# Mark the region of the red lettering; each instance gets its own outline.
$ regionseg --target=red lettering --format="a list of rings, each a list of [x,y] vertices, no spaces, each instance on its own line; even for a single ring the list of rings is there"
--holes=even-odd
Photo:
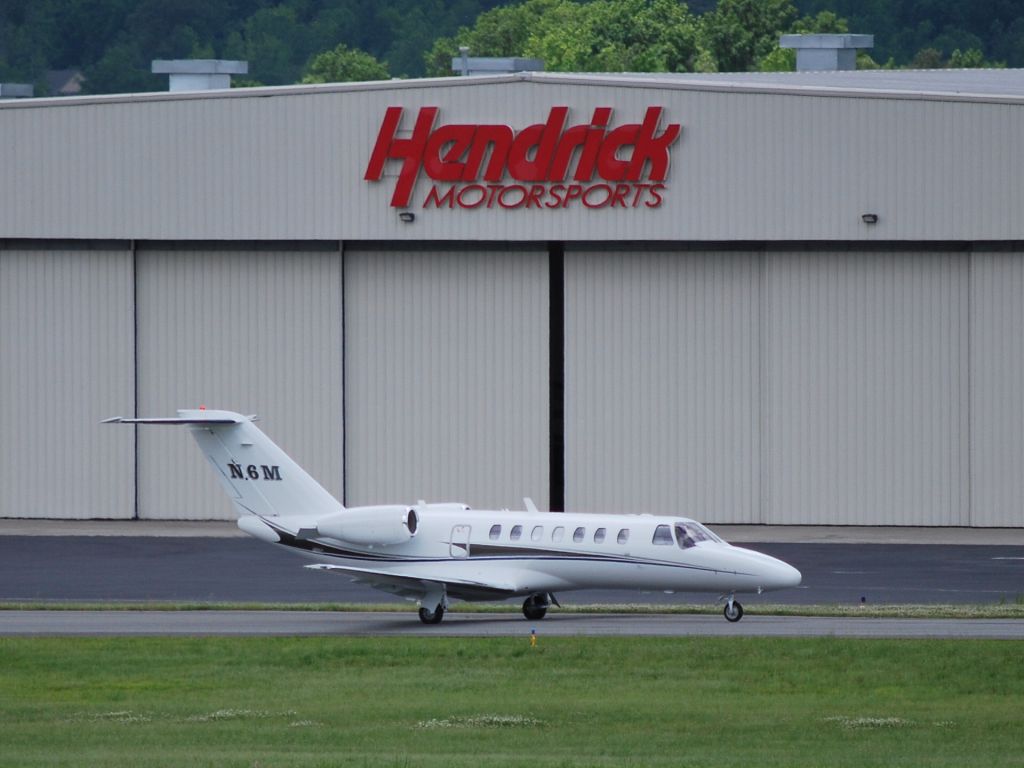
[[[462,188],[457,194],[456,201],[459,207],[471,209],[480,206],[487,198],[487,190],[483,185],[473,184]],[[472,200],[472,195],[469,193],[480,194],[476,200]]]
[[[610,201],[610,207],[619,207],[628,208],[625,199],[631,190],[631,185],[627,184],[618,184]]]
[[[423,205],[424,209],[433,203],[434,207],[440,208],[447,204],[447,208],[453,208],[455,201],[454,197],[455,191],[455,187],[450,187],[443,195],[439,196],[437,186],[433,185]]]
[[[392,207],[407,207],[419,172],[425,146],[438,110],[436,107],[424,107],[420,109],[414,128],[412,137],[408,139],[399,139],[395,137],[402,113],[402,107],[388,107],[364,179],[369,180],[379,180],[382,174],[385,160],[391,158],[404,160],[391,202]]]
[[[644,119],[636,138],[634,150],[626,178],[630,181],[638,181],[641,177],[645,163],[649,162],[651,167],[649,179],[653,181],[665,181],[671,160],[669,149],[679,136],[682,127],[678,124],[669,124],[660,136],[654,136],[662,111],[662,107],[649,107],[646,111]]]
[[[649,208],[655,208],[660,206],[663,201],[663,199],[660,193],[665,190],[666,185],[662,184],[655,184],[650,187],[651,200],[645,201],[645,206]]]
[[[642,122],[622,125],[609,130],[612,108],[596,107],[589,123],[566,127],[569,107],[552,107],[545,122],[531,125],[517,133],[507,125],[448,124],[435,127],[438,107],[420,107],[408,138],[398,138],[404,112],[403,107],[387,107],[363,178],[368,181],[381,181],[388,160],[402,161],[391,203],[392,207],[407,207],[422,170],[431,180],[453,184],[446,189],[433,184],[426,196],[423,207],[474,208],[567,208],[578,199],[586,208],[661,206],[666,184],[640,181],[664,182],[669,169],[671,148],[681,134],[680,124],[669,124],[659,133],[663,107],[647,107]],[[501,184],[507,176],[521,182],[544,182],[548,184]],[[565,181],[571,173],[574,184],[554,183]],[[590,183],[595,177],[611,183]]]
[[[568,186],[564,199],[562,207],[568,207],[569,203],[574,200],[579,198],[582,194],[583,190],[583,186],[578,184],[573,184]]]
[[[550,110],[548,121],[544,124],[532,125],[525,129],[515,138],[508,156],[508,167],[511,177],[521,181],[541,181],[546,179],[554,150],[562,131],[568,111],[568,107],[555,107]],[[532,160],[528,155],[534,150]]]
[[[485,181],[499,181],[504,174],[508,153],[515,135],[509,126],[496,125],[483,125],[477,127],[462,179],[466,181],[476,180],[479,176],[479,169],[487,149],[491,147],[491,154],[484,177]]]
[[[613,190],[608,184],[597,184],[587,188],[582,197],[583,205],[588,208],[600,208],[607,205],[612,196]],[[604,198],[596,203],[591,200],[591,194],[598,190],[604,193]]]
[[[597,157],[604,135],[604,130],[610,118],[611,108],[596,108],[586,135],[574,177],[575,181],[588,181],[593,178]]]
[[[456,181],[461,179],[466,164],[457,162],[468,150],[473,139],[474,127],[467,125],[449,125],[440,127],[431,134],[425,146],[424,159],[424,169],[429,177],[438,181]],[[442,149],[448,148],[442,158]]]
[[[550,209],[554,208],[563,207],[563,195],[566,190],[566,186],[563,184],[556,184],[551,187],[549,191],[551,196],[551,199],[544,203],[545,207]]]
[[[622,181],[627,179],[627,173],[629,169],[629,162],[618,158],[617,153],[621,147],[635,144],[641,126],[637,123],[618,127],[612,131],[601,145],[598,157],[598,172],[600,177],[608,181]]]

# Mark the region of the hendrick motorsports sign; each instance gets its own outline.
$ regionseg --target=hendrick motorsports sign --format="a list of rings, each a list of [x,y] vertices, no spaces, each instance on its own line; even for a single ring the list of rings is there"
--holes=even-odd
[[[596,107],[589,122],[566,127],[569,107],[552,107],[546,121],[516,131],[505,124],[443,124],[435,127],[438,107],[420,107],[409,138],[398,138],[404,110],[401,106],[387,108],[364,178],[374,183],[381,180],[388,159],[403,161],[391,201],[391,207],[411,207],[417,182],[423,173],[434,182],[420,201],[421,208],[475,209],[484,208],[557,210],[579,205],[591,209],[620,208],[657,208],[663,203],[672,146],[681,134],[681,125],[672,123],[659,131],[663,107],[648,106],[641,122],[609,127],[613,110],[609,107]]]

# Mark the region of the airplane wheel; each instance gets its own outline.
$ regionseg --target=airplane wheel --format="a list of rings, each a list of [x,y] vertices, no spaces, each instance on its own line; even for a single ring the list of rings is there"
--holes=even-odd
[[[734,623],[739,621],[743,615],[743,610],[742,606],[739,602],[733,601],[731,605],[727,604],[724,609],[724,615],[727,620]]]
[[[444,616],[444,607],[439,604],[435,611],[431,611],[424,607],[420,607],[419,612],[419,619],[425,624],[440,624]]]
[[[546,614],[548,606],[544,604],[539,604],[535,601],[537,596],[531,596],[525,600],[522,608],[524,616],[529,620],[540,620],[544,618]]]

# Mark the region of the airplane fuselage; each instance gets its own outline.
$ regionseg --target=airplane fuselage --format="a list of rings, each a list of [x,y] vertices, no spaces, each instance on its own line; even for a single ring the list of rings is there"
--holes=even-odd
[[[462,599],[495,599],[494,587],[500,586],[507,596],[599,588],[603,589],[740,592],[758,592],[796,586],[801,575],[789,565],[767,555],[727,544],[695,521],[682,517],[471,510],[459,505],[417,506],[418,530],[407,542],[389,545],[359,545],[326,536],[298,537],[301,528],[289,518],[274,518],[264,521],[279,535],[280,543],[324,564],[386,571],[431,580],[467,582],[465,587],[448,586],[448,595]],[[700,539],[687,541],[679,532],[686,530]]]

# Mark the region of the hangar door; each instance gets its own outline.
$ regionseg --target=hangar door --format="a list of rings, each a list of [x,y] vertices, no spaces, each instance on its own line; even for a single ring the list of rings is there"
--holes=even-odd
[[[570,511],[639,512],[687,515],[713,523],[759,523],[759,289],[761,254],[744,252],[680,251],[673,252],[573,250],[567,247],[565,258],[565,451],[566,507]]]
[[[997,526],[1018,527],[1024,524],[1024,377],[1024,252],[977,251],[971,254],[971,344],[971,507],[970,524],[976,526]]]
[[[768,252],[765,275],[765,523],[779,524],[910,525],[968,525],[969,462],[968,257],[965,252]]]
[[[173,415],[178,408],[220,408],[261,416],[258,426],[337,498],[341,498],[343,467],[341,337],[341,259],[337,247],[319,252],[305,245],[292,249],[194,247],[176,246],[140,249],[137,256],[138,356],[138,410],[141,415]],[[186,430],[152,427],[138,429],[139,516],[148,519],[234,519],[233,508]]]
[[[131,413],[134,398],[132,284],[132,260],[130,250],[98,247],[49,246],[36,249],[0,250],[0,435],[0,516],[27,518],[131,518],[134,504],[133,452],[133,433],[98,424],[102,418]]]
[[[521,508],[524,494],[546,507],[549,497],[548,254],[540,249],[395,250],[345,249],[345,338],[346,499],[349,505],[393,502],[460,501],[474,507]]]

